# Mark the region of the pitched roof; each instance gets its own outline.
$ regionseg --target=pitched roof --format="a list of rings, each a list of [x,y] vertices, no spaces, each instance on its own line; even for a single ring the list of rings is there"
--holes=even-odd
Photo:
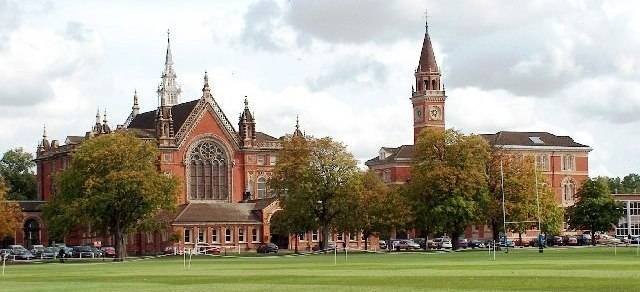
[[[250,202],[255,203],[253,210],[262,210],[264,209],[279,199],[276,197],[269,197],[271,198],[259,199],[255,200],[251,200]]]
[[[175,219],[174,223],[212,222],[226,222],[249,223],[261,223],[261,219],[255,211],[256,203],[238,203],[216,202],[189,202]]]
[[[182,126],[195,107],[199,100],[198,99],[184,103],[178,104],[171,107],[171,112],[173,119],[173,124],[174,132],[177,132]],[[156,129],[156,110],[150,111],[138,114],[131,122],[127,128],[130,129]]]
[[[383,150],[391,153],[386,158],[381,160],[379,156],[371,159],[365,162],[365,165],[369,166],[374,165],[391,163],[395,161],[401,160],[406,161],[412,159],[413,155],[413,145],[402,145],[402,146],[395,148],[386,147],[382,147],[382,151]]]
[[[256,140],[259,141],[277,141],[280,139],[271,136],[267,134],[260,132],[256,132]]]
[[[501,131],[494,134],[479,134],[492,145],[507,146],[505,145],[518,146],[544,146],[567,147],[582,147],[589,148],[589,146],[578,143],[568,136],[558,136],[545,132],[523,132]]]

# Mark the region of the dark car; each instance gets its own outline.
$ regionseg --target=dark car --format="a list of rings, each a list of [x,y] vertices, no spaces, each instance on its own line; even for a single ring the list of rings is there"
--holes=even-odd
[[[414,238],[413,241],[419,245],[421,249],[425,249],[426,247],[427,242],[425,238]]]
[[[466,239],[467,238],[462,237],[458,238],[458,248],[467,248],[469,245],[468,240]]]
[[[101,250],[104,257],[106,257],[115,258],[116,256],[115,248],[113,247],[102,247]]]
[[[476,239],[471,239],[469,240],[468,241],[468,247],[471,248],[484,248],[485,246],[484,242],[480,240]]]
[[[91,247],[89,246],[73,246],[72,249],[72,257],[77,258],[92,258],[94,257],[94,253]]]
[[[34,259],[34,258],[33,254],[29,251],[25,249],[14,249],[10,252],[9,257],[10,258],[16,260],[30,260]]]
[[[271,253],[269,252],[277,253],[278,251],[278,247],[277,245],[273,243],[268,243],[270,244],[265,244],[258,247],[257,252],[260,253]]]
[[[56,257],[57,255],[58,250],[54,247],[36,247],[32,252],[35,258],[40,259],[52,259]]]

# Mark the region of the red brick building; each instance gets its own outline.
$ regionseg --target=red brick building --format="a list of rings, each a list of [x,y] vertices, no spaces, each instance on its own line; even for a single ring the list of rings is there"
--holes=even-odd
[[[179,209],[166,231],[129,234],[127,247],[130,253],[141,254],[157,253],[173,243],[169,241],[170,233],[178,233],[180,240],[176,243],[180,247],[192,247],[198,244],[212,244],[238,247],[242,249],[255,249],[259,244],[274,240],[274,235],[270,234],[269,219],[279,208],[277,200],[271,198],[267,183],[277,159],[276,153],[284,136],[277,138],[256,130],[256,122],[250,110],[248,100],[244,100],[244,111],[240,114],[237,131],[214,99],[206,71],[201,97],[180,104],[181,91],[173,65],[173,59],[170,45],[168,42],[162,82],[157,91],[160,102],[158,108],[142,113],[135,93],[132,111],[125,123],[112,130],[108,123],[106,115],[97,114],[95,123],[84,136],[68,136],[62,145],[56,140],[49,142],[45,132],[36,154],[38,189],[38,198],[43,201],[49,200],[57,192],[53,176],[70,165],[70,156],[85,140],[114,131],[125,131],[135,134],[138,138],[157,144],[160,151],[158,162],[160,171],[179,178],[182,182],[177,198]],[[69,244],[87,244],[99,242],[103,245],[112,245],[111,238],[103,238],[91,230],[79,230],[64,240]],[[296,123],[295,134],[302,134]],[[41,235],[40,241],[46,244],[46,237]],[[39,223],[45,226],[40,218]]]
[[[557,196],[558,205],[565,207],[573,205],[575,201],[575,194],[582,181],[588,178],[588,154],[592,149],[588,146],[576,142],[569,136],[558,136],[544,132],[524,132],[502,131],[494,134],[480,134],[491,146],[503,149],[509,153],[530,155],[535,156],[539,168],[546,176]],[[441,84],[441,73],[436,61],[427,27],[425,33],[418,65],[414,73],[415,81],[415,86],[410,99],[414,118],[413,125],[414,143],[422,130],[428,127],[445,128],[445,102],[447,98],[444,88]],[[402,184],[410,180],[410,167],[413,154],[413,145],[403,145],[399,147],[383,147],[378,151],[378,156],[367,161],[365,165],[378,173],[386,184]],[[473,226],[468,228],[466,236],[476,238],[491,237],[491,230],[485,225],[483,229]]]

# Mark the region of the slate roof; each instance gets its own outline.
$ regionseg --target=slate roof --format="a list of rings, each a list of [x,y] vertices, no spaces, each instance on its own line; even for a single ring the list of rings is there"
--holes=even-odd
[[[391,154],[381,161],[378,156],[369,160],[364,163],[368,166],[372,165],[385,164],[395,162],[399,160],[403,160],[406,161],[412,159],[413,155],[412,156],[413,150],[413,145],[403,145],[397,148],[383,147],[383,149],[388,152],[391,152]]]
[[[175,219],[173,223],[197,223],[208,222],[212,223],[217,222],[258,223],[262,222],[258,212],[255,212],[256,203],[238,203],[216,202],[189,202]]]
[[[173,123],[174,133],[178,131],[182,126],[195,107],[199,100],[198,99],[188,102],[174,105],[171,109],[171,113],[173,118]],[[138,114],[131,122],[127,128],[130,129],[154,129],[153,134],[155,137],[155,133],[156,123],[155,125],[157,110],[150,111]]]
[[[545,132],[523,132],[501,131],[494,134],[481,134],[480,136],[489,142],[490,145],[497,146],[495,145],[502,146],[508,145],[519,146],[543,146],[566,147],[582,147],[589,148],[589,146],[575,142],[570,136],[558,136]],[[529,137],[536,137],[544,143],[535,143],[536,138],[532,139]]]
[[[259,141],[277,141],[280,139],[271,136],[267,134],[260,132],[256,131],[256,140]]]
[[[425,34],[423,44],[419,61],[419,66],[421,67],[421,71],[439,71],[436,61],[434,52],[428,32],[429,31],[425,31]]]

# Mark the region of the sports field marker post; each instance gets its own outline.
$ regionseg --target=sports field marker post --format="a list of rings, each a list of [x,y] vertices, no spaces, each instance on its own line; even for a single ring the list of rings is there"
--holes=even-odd
[[[2,271],[2,275],[3,277],[5,273],[6,259],[8,255],[8,253],[2,256],[3,264]]]
[[[337,265],[337,245],[334,249],[334,265]]]

